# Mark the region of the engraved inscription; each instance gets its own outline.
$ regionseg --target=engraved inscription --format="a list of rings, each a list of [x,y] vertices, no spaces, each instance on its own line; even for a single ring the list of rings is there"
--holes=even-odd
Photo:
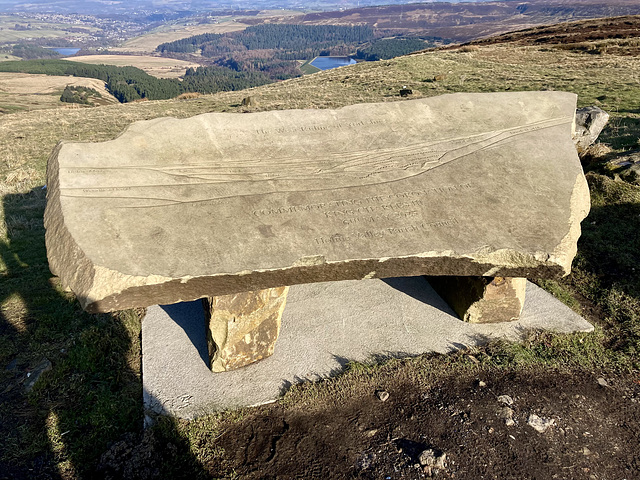
[[[323,212],[326,217],[330,217],[342,215],[354,215],[364,213],[373,213],[373,211],[402,209],[414,206],[422,205],[422,200],[415,198],[437,194],[444,194],[473,189],[472,183],[441,186],[421,190],[417,190],[358,198],[344,199],[312,204],[303,204],[254,210],[253,214],[257,217],[302,212]],[[413,199],[409,202],[389,203],[389,200]],[[337,210],[338,207],[353,207],[346,210]]]
[[[452,227],[459,224],[458,218],[453,218],[434,222],[424,222],[398,227],[391,227],[383,229],[373,230],[369,230],[362,232],[339,234],[326,237],[318,237],[313,240],[319,245],[347,242],[353,242],[358,240],[380,238],[390,236],[400,235],[414,232],[418,232],[430,230],[437,228],[445,228]]]
[[[265,135],[272,134],[295,133],[300,132],[321,131],[336,130],[344,128],[350,128],[373,125],[384,123],[383,120],[374,119],[370,120],[366,120],[355,122],[349,122],[325,125],[314,125],[285,128],[285,127],[274,129],[262,129],[256,130],[256,133]]]

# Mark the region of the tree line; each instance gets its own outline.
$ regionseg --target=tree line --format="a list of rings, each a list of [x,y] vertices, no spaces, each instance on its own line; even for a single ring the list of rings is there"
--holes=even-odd
[[[164,53],[191,53],[200,51],[203,56],[214,57],[236,51],[270,49],[279,51],[276,56],[285,60],[307,60],[318,55],[320,51],[344,44],[361,44],[374,38],[372,27],[365,25],[346,26],[326,25],[270,24],[263,24],[249,27],[242,31],[232,32],[221,34],[202,34],[171,42],[164,43],[158,46],[157,50]],[[279,57],[278,53],[284,54],[287,58]]]
[[[177,79],[160,79],[150,75],[138,68],[129,66],[121,67],[106,65],[94,65],[77,62],[71,62],[63,60],[27,60],[25,61],[14,61],[0,62],[0,72],[13,72],[94,78],[104,81],[107,89],[117,100],[123,103],[141,99],[158,100],[174,98],[183,93],[193,92],[206,93],[214,93],[220,91],[239,90],[272,82],[267,76],[258,72],[239,72],[223,67],[208,67],[188,70],[182,82]]]
[[[356,58],[368,61],[373,61],[390,59],[395,57],[422,50],[434,46],[434,43],[428,43],[421,39],[415,38],[390,38],[376,41],[366,46],[359,48],[356,53]]]

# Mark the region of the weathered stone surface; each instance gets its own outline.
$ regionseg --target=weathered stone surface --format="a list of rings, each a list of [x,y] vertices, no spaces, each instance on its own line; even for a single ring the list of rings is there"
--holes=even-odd
[[[493,323],[519,320],[525,300],[526,278],[500,277],[484,277],[430,276],[426,278],[434,289],[453,309],[462,320],[473,323]]]
[[[272,355],[279,334],[282,314],[285,306],[289,286],[213,297],[204,300],[207,318],[209,353],[212,371],[217,372],[231,370],[245,366]]]
[[[51,270],[76,293],[81,303],[88,311],[108,311],[309,282],[430,274],[434,275],[546,277],[568,274],[580,231],[580,222],[590,209],[588,189],[571,137],[576,95],[559,92],[515,92],[490,94],[457,94],[409,101],[356,105],[336,110],[300,110],[234,114],[213,113],[182,120],[164,118],[133,124],[117,139],[98,144],[60,143],[51,156],[48,167],[48,200],[45,218],[47,248]]]
[[[579,150],[583,150],[594,143],[609,120],[609,114],[595,105],[581,108],[576,111],[575,126],[575,131],[573,135],[574,141]]]
[[[636,185],[640,185],[640,151],[631,151],[633,152],[628,152],[607,162],[607,168],[618,175],[624,180]]]

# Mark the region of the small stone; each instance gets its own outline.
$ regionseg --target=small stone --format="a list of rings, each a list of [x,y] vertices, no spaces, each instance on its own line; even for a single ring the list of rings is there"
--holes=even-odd
[[[376,395],[381,402],[385,402],[389,399],[389,395],[390,396],[388,392],[383,390],[378,390],[380,391],[376,391]]]
[[[433,467],[436,463],[436,457],[435,453],[433,449],[426,449],[419,454],[418,460],[421,466],[428,466]]]
[[[366,436],[370,438],[374,436],[375,436],[378,431],[378,429],[372,429],[365,432]]]
[[[512,406],[514,403],[514,402],[513,398],[508,395],[500,395],[498,398],[498,402],[502,403],[508,406]]]
[[[478,382],[478,386],[481,388],[483,388],[487,386],[487,383],[481,380]]]
[[[46,358],[40,362],[28,375],[28,379],[24,383],[24,387],[27,392],[31,391],[40,378],[42,374],[52,369],[52,363]]]
[[[550,419],[542,418],[535,414],[531,414],[528,419],[527,424],[540,433],[544,433],[548,428],[555,424],[555,419]]]
[[[361,455],[358,459],[356,463],[358,468],[362,470],[365,470],[369,468],[375,460],[376,458],[376,454],[374,453],[366,453]]]
[[[582,451],[583,455],[587,456],[591,455],[591,451],[585,446]]]
[[[488,431],[491,435],[492,434],[496,431],[495,430],[492,426],[491,429],[490,427]]]
[[[255,97],[251,96],[250,96],[243,98],[243,99],[241,103],[242,106],[257,106],[257,102]]]
[[[513,418],[514,411],[509,407],[505,406],[506,407],[503,407],[498,410],[498,414],[499,418],[504,419],[507,426],[511,426],[515,425]]]
[[[605,387],[609,387],[609,385],[606,380],[602,377],[599,377],[597,380],[597,382],[600,386]]]

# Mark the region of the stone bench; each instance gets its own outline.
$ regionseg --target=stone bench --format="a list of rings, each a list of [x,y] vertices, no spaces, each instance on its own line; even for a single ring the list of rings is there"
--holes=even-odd
[[[245,114],[211,113],[183,120],[164,118],[135,123],[116,139],[102,143],[60,143],[50,157],[47,174],[46,242],[50,267],[89,312],[102,312],[207,298],[213,344],[213,368],[222,370],[246,364],[272,352],[289,285],[330,281],[425,275],[461,316],[477,322],[516,319],[523,304],[524,279],[568,275],[590,196],[571,136],[577,96],[560,92],[516,92],[483,94],[456,94],[410,101],[356,105],[336,110],[291,110]]]

